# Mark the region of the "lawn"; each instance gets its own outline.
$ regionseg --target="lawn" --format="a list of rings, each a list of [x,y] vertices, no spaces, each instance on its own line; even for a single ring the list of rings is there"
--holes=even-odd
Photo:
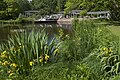
[[[104,22],[99,22],[99,24],[103,24],[104,25],[115,35],[119,37],[120,37],[120,22],[118,21],[102,21]]]
[[[120,26],[118,26],[110,25],[109,27],[108,25],[108,29],[115,35],[120,37]]]

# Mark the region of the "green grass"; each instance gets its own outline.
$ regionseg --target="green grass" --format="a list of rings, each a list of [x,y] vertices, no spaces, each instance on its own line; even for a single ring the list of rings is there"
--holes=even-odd
[[[112,25],[106,27],[115,35],[119,37],[120,37],[120,26],[116,26]]]
[[[119,37],[120,37],[120,22],[118,21],[95,21],[95,23],[100,24],[101,24],[107,27],[107,29],[111,31],[113,34]]]
[[[34,22],[34,19],[32,18],[18,18],[15,20],[0,20],[0,24],[12,24],[25,23],[29,23]]]
[[[37,32],[33,30],[31,33],[16,34],[16,35],[10,37],[7,44],[0,45],[0,53],[1,51],[0,58],[0,79],[27,80],[107,80],[114,77],[115,76],[115,80],[116,79],[120,77],[115,75],[118,75],[118,71],[120,74],[119,68],[120,62],[118,52],[119,45],[118,43],[119,41],[117,37],[112,34],[114,34],[120,37],[119,32],[120,28],[118,28],[118,25],[111,26],[114,24],[104,24],[101,22],[104,25],[98,24],[93,23],[95,22],[89,21],[85,21],[77,22],[77,20],[76,19],[73,23],[73,28],[74,36],[70,37],[67,35],[64,37],[62,37],[64,34],[62,30],[59,31],[59,35],[56,35],[57,42],[57,44],[55,39],[53,39],[49,44],[47,34],[43,31],[44,32],[40,31]],[[115,64],[110,64],[110,63],[114,63]],[[109,70],[106,69],[109,68]]]

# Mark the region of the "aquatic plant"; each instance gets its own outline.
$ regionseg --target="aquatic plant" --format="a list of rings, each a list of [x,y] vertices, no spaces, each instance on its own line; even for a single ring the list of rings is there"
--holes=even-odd
[[[48,39],[47,35],[44,31],[44,30],[35,32],[37,31],[32,30],[32,31],[28,33],[28,32],[21,33],[17,33],[9,38],[8,42],[4,46],[3,50],[0,51],[2,51],[0,55],[1,59],[0,60],[1,64],[0,65],[9,77],[14,79],[15,76],[15,78],[19,77],[20,79],[20,75],[22,76],[21,78],[23,78],[31,74],[32,70],[33,67],[37,65],[44,65],[48,63],[53,63],[57,61],[59,59],[57,58],[59,54],[58,54],[60,43],[56,42],[57,41],[53,38],[50,42]],[[0,72],[1,75],[3,73],[1,72]]]

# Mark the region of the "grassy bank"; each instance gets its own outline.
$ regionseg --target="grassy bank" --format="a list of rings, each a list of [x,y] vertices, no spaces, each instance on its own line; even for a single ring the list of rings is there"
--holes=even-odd
[[[31,31],[31,33],[27,33],[27,32],[20,34],[17,33],[16,35],[11,37],[6,43],[1,45],[0,48],[0,79],[11,79],[16,80],[14,79],[21,80],[107,80],[111,79],[112,80],[119,79],[120,67],[119,68],[120,62],[119,55],[119,39],[108,30],[108,28],[103,25],[97,24],[92,21],[82,21],[74,20],[72,25],[73,29],[73,33],[71,37],[69,36],[71,35],[65,35],[62,30],[60,30],[58,35],[55,35],[55,39],[54,37],[49,43],[47,34],[43,31]]]
[[[15,20],[0,20],[0,24],[12,24],[25,23],[32,23],[30,22],[34,23],[34,19],[32,18],[20,18],[19,20],[19,18]]]
[[[116,26],[112,25],[111,26],[107,26],[110,31],[115,35],[120,37],[120,26]]]
[[[120,22],[118,21],[103,21],[98,20],[94,21],[95,23],[103,25],[106,27],[107,27],[108,31],[109,30],[115,35],[119,37],[120,37]]]

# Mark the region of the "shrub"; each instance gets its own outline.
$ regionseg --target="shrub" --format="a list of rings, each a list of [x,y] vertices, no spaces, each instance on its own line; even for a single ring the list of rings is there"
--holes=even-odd
[[[102,38],[103,34],[104,36],[102,29],[103,31],[103,27],[95,24],[91,21],[80,21],[80,22],[76,20],[73,22],[73,36],[73,37],[66,39],[63,43],[64,48],[62,48],[64,56],[67,58],[65,59],[74,60],[81,60],[87,56],[89,55],[89,52],[90,54],[93,50],[94,49],[99,47],[99,44],[102,44],[98,41],[102,40],[99,38]]]
[[[92,21],[80,21],[76,20],[73,22],[73,26],[74,36],[71,37],[67,39],[63,42],[63,48],[61,50],[62,53],[64,58],[63,60],[71,62],[72,61],[80,61],[80,63],[88,65],[88,67],[90,67],[91,72],[96,73],[94,74],[96,79],[102,79],[104,77],[105,79],[108,75],[107,74],[109,71],[111,75],[109,76],[115,76],[112,74],[116,74],[115,75],[119,73],[119,54],[118,56],[119,50],[119,43],[118,38],[111,33],[106,27],[102,25],[96,24]],[[108,67],[112,68],[106,72],[105,73],[105,68],[107,68]],[[102,53],[103,48],[107,48],[107,54],[106,54],[106,51],[103,51]],[[110,66],[111,63],[114,63],[114,65]],[[112,53],[109,51],[113,50],[113,52]],[[107,56],[107,59],[102,59],[106,57]],[[106,63],[101,63],[103,61]]]

